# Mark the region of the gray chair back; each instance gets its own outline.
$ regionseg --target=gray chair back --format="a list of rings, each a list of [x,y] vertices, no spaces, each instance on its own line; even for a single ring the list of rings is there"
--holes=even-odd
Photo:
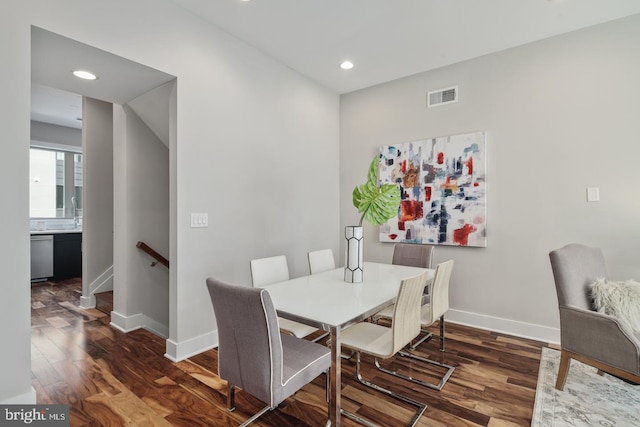
[[[434,251],[434,245],[427,245],[403,243],[399,243],[394,245],[394,250],[391,264],[425,268],[431,268]]]
[[[218,361],[219,376],[243,389],[272,407],[277,406],[280,402],[274,400],[274,389],[282,382],[282,362],[283,356],[282,343],[276,313],[269,294],[265,289],[231,285],[209,277],[207,283],[217,322],[219,338]]]
[[[573,307],[586,310],[592,310],[593,306],[590,294],[590,286],[598,279],[608,278],[604,255],[600,249],[578,244],[569,244],[559,249],[551,251],[549,255],[556,287],[558,301],[560,307]]]

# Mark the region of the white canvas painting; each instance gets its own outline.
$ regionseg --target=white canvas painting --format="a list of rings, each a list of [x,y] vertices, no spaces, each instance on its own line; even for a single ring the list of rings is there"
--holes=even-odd
[[[380,164],[379,175],[380,183],[395,183],[401,189],[401,202],[397,217],[393,218],[380,227],[380,242],[406,242],[410,243],[486,247],[486,131],[448,136],[380,147]]]

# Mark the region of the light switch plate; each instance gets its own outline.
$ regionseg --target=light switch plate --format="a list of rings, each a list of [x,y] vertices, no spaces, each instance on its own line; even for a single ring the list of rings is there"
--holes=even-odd
[[[599,201],[599,188],[597,187],[589,187],[591,188],[587,188],[587,201],[590,202],[595,202]]]
[[[208,227],[208,214],[206,213],[191,213],[191,228],[197,228]]]

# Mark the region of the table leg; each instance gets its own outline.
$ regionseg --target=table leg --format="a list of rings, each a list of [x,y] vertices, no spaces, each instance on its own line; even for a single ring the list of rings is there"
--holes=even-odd
[[[340,334],[341,328],[339,326],[330,328],[331,350],[331,361],[330,384],[329,418],[332,427],[341,427],[342,423],[341,422],[341,339]]]

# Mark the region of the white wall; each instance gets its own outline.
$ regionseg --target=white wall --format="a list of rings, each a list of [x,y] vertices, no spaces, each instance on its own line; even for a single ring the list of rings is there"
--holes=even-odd
[[[0,179],[14,184],[0,191],[0,197],[13,202],[0,223],[4,239],[13,243],[0,249],[0,266],[5,273],[0,315],[0,325],[5,351],[0,364],[0,401],[33,396],[30,385],[29,328],[29,269],[28,182],[30,38],[31,24],[176,76],[177,118],[170,131],[175,134],[170,153],[171,186],[170,287],[170,335],[167,355],[178,360],[215,344],[215,323],[204,280],[209,275],[244,284],[250,284],[249,259],[280,253],[288,255],[293,277],[307,273],[306,251],[323,247],[338,250],[339,222],[338,148],[339,128],[339,97],[165,0],[117,0],[106,2],[95,0],[20,0],[0,3],[0,54],[4,60],[0,72],[0,88],[4,98],[0,108],[0,126],[3,130],[3,155],[0,161]],[[203,229],[190,229],[190,212],[208,212],[210,227]]]
[[[164,256],[169,257],[169,237],[170,221],[169,198],[169,150],[129,106],[114,105],[115,118],[114,163],[115,167],[114,206],[115,232],[113,236],[115,252],[114,259],[114,305],[111,319],[113,324],[122,330],[128,331],[144,327],[164,337],[169,336],[169,273],[163,265],[151,266],[152,258],[136,247],[137,241],[142,241]],[[164,103],[169,104],[169,98]]]
[[[637,184],[640,180],[639,156],[640,76],[640,15],[479,58],[341,96],[341,225],[353,224],[358,218],[350,200],[353,187],[364,182],[368,164],[379,146],[480,130],[488,131],[488,203],[488,248],[436,247],[436,262],[452,258],[456,261],[451,286],[451,320],[546,340],[559,341],[557,302],[548,257],[549,251],[573,241],[603,248],[612,278],[640,278],[640,228],[637,223],[640,212],[640,200]],[[426,92],[459,84],[460,98],[458,104],[426,109]],[[364,257],[369,260],[390,261],[393,245],[378,242],[375,228],[368,226]],[[586,203],[586,187],[600,187],[601,202]]]
[[[113,264],[114,202],[113,179],[114,173],[113,150],[113,108],[111,103],[83,97],[83,219],[83,307],[95,307],[95,298],[91,295],[97,290],[103,292],[113,288]]]
[[[81,151],[82,143],[82,130],[78,129],[35,121],[31,121],[31,133],[32,145],[66,149],[70,151]]]
[[[29,235],[29,191],[28,180],[30,121],[29,105],[30,101],[29,63],[30,51],[29,34],[30,30],[23,20],[15,19],[3,10],[7,8],[3,4],[0,8],[0,55],[8,59],[0,69],[0,80],[3,96],[0,106],[0,122],[3,130],[2,135],[3,154],[0,158],[0,182],[12,183],[0,190],[2,200],[11,200],[11,208],[4,211],[0,223],[0,232],[10,244],[0,245],[0,266],[3,272],[2,295],[0,299],[0,329],[4,350],[0,359],[0,403],[35,402],[35,394],[30,383],[30,354]]]

